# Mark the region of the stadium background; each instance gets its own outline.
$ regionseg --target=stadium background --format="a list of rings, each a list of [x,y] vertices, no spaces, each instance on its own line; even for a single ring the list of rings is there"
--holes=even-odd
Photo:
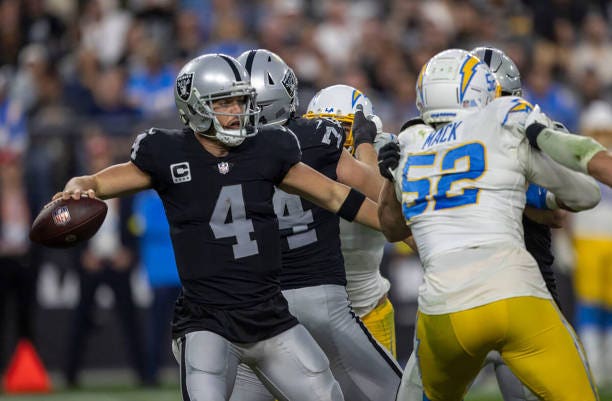
[[[95,158],[103,154],[118,162],[127,160],[131,143],[136,134],[151,126],[178,127],[172,91],[176,74],[186,60],[203,53],[218,52],[236,56],[248,49],[263,47],[276,52],[294,69],[299,79],[300,113],[318,89],[338,82],[355,86],[370,97],[386,131],[395,133],[404,121],[415,116],[415,80],[421,66],[437,51],[454,47],[469,49],[486,43],[504,49],[521,70],[526,97],[574,132],[580,131],[594,108],[609,107],[612,96],[612,49],[610,23],[612,4],[608,1],[560,0],[524,1],[491,0],[433,1],[395,0],[267,0],[0,0],[0,164],[4,172],[13,167],[21,175],[18,186],[0,190],[23,194],[25,206],[15,219],[22,229],[69,177],[87,172]],[[71,400],[62,375],[71,346],[68,333],[78,298],[79,251],[52,251],[35,248],[4,224],[0,244],[0,257],[27,256],[35,284],[34,341],[57,389],[64,392],[51,399]],[[74,399],[177,400],[176,369],[165,344],[161,390],[139,393],[137,377],[130,369],[124,337],[111,306],[115,298],[105,286],[96,293],[97,308],[87,346],[82,349],[84,377]],[[416,257],[389,245],[382,269],[392,282],[391,297],[396,308],[399,359],[404,362],[410,351],[416,304],[416,290],[422,274]],[[573,308],[571,243],[557,239],[559,274],[564,313],[572,320]],[[8,310],[0,336],[0,368],[4,371],[15,344],[18,315]],[[143,326],[152,290],[142,269],[135,268],[130,278]],[[137,242],[130,245],[137,254]]]

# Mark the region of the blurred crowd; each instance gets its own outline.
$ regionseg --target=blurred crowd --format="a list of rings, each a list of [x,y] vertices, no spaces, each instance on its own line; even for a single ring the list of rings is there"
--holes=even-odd
[[[251,48],[265,48],[278,54],[294,69],[299,79],[300,113],[304,111],[314,93],[325,86],[342,83],[357,87],[370,97],[386,131],[395,133],[406,120],[417,115],[415,104],[415,80],[422,65],[438,51],[455,47],[467,49],[486,44],[502,49],[516,62],[522,75],[525,97],[573,132],[607,136],[612,123],[612,48],[611,33],[612,3],[605,0],[426,0],[45,0],[0,0],[0,258],[37,268],[45,254],[31,248],[27,236],[31,220],[69,178],[110,163],[128,161],[130,146],[136,134],[151,126],[180,127],[174,104],[174,79],[184,62],[202,53],[218,52],[236,56]],[[96,243],[93,250],[84,250],[76,263],[82,271],[99,271],[101,263],[122,273],[137,264],[138,246],[126,240],[122,243]],[[129,223],[130,213],[119,212],[120,208],[144,211],[121,204],[115,215],[118,233]],[[144,381],[153,379],[142,363],[142,350],[135,349],[134,360]],[[76,381],[77,359],[68,362],[68,380]],[[127,332],[134,331],[129,313],[123,317]],[[164,295],[167,303],[175,294],[174,288]],[[123,297],[131,297],[126,288],[116,290]],[[85,305],[78,325],[85,324]],[[74,332],[75,341],[82,341],[80,332]]]

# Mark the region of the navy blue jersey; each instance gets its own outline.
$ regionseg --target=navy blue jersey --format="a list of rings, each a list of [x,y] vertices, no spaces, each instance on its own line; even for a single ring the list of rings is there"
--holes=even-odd
[[[341,252],[339,232],[339,218],[335,214],[323,209],[300,197],[278,190],[273,199],[281,231],[282,258],[281,289],[289,289],[328,284],[346,285],[346,281],[343,256]],[[337,180],[336,168],[343,149],[344,131],[340,125],[333,120],[320,119],[291,118],[286,126],[298,137],[302,153],[302,162],[333,180]]]
[[[195,330],[211,330],[233,341],[248,342],[260,340],[279,333],[297,322],[290,314],[280,292],[278,276],[281,266],[280,243],[277,220],[272,201],[275,189],[292,166],[300,160],[300,148],[295,136],[282,127],[262,128],[259,133],[239,146],[231,149],[227,156],[217,157],[205,150],[191,130],[170,130],[152,129],[137,138],[132,148],[131,160],[139,168],[151,176],[154,188],[162,199],[170,227],[170,232],[183,292],[175,310],[174,331],[175,338]]]
[[[524,236],[526,248],[536,261],[538,265],[547,287],[558,306],[559,302],[555,276],[552,267],[554,261],[554,257],[551,251],[551,231],[548,226],[537,223],[523,215]]]

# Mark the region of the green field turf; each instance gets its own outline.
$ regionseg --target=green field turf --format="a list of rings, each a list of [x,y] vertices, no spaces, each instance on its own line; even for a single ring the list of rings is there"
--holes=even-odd
[[[5,401],[181,401],[179,390],[173,386],[164,386],[157,389],[143,389],[112,387],[93,387],[80,390],[58,391],[50,395],[31,396],[33,395],[12,396],[0,395],[0,400]],[[500,395],[472,394],[467,396],[465,401],[503,401]],[[601,401],[612,401],[612,392],[609,392],[601,394]]]
[[[82,376],[82,386],[78,389],[66,389],[63,385],[63,379],[57,374],[51,374],[51,378],[54,385],[53,393],[46,395],[8,395],[0,393],[0,401],[181,401],[180,391],[176,380],[179,372],[175,369],[168,369],[162,373],[162,386],[154,388],[142,388],[135,385],[134,378],[129,371],[118,370],[102,371],[87,371]],[[466,397],[464,401],[503,401],[500,394],[493,376],[489,375],[488,379],[482,380],[472,388]],[[612,390],[600,393],[602,401],[612,401]]]

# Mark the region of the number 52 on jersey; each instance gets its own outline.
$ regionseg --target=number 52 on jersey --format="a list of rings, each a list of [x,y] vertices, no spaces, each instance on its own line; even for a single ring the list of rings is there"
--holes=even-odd
[[[459,145],[453,148],[412,154],[408,156],[402,168],[402,174],[400,183],[402,195],[402,210],[404,217],[408,220],[429,210],[433,211],[460,207],[477,203],[480,189],[475,186],[475,181],[481,178],[486,170],[486,151],[484,145],[478,141]]]

